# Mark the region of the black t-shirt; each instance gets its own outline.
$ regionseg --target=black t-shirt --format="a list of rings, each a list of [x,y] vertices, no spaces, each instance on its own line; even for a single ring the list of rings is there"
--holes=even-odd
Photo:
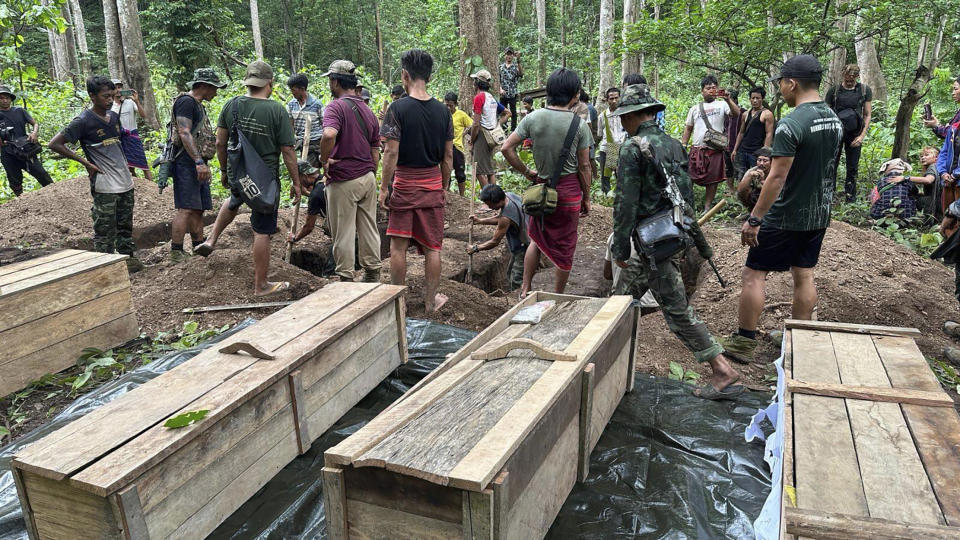
[[[860,104],[861,96],[861,91],[863,94],[863,102],[872,101],[872,91],[869,86],[858,83],[851,89],[846,89],[843,85],[839,85],[834,88],[834,95],[830,103],[833,109],[838,112],[847,109],[854,109],[858,114],[862,115]]]
[[[26,125],[34,123],[32,116],[24,109],[20,107],[12,107],[7,110],[0,110],[0,129],[8,127],[14,128],[8,132],[10,134],[4,136],[5,139],[10,140],[27,135]],[[8,149],[4,147],[5,153]]]
[[[424,101],[407,96],[394,101],[390,106],[384,119],[380,132],[382,137],[399,141],[399,148],[397,165],[414,168],[428,168],[438,166],[444,159],[445,143],[453,140],[453,126],[451,114],[446,106],[434,98]]]
[[[765,125],[761,119],[762,114],[765,109],[761,109],[761,111],[756,112],[751,109],[747,113],[745,117],[745,130],[742,138],[740,148],[737,150],[751,155],[762,147],[766,136],[766,129]]]
[[[325,185],[322,179],[318,179],[310,193],[308,200],[308,215],[318,215],[321,217],[326,218],[327,214],[327,203],[325,193]]]
[[[188,94],[184,94],[176,99],[173,106],[174,129],[177,129],[176,124],[176,118],[181,117],[186,118],[191,120],[191,132],[196,133],[198,127],[203,120],[205,115],[205,111],[197,100]],[[188,153],[185,151],[177,153],[177,160],[183,160],[189,163],[193,162]]]

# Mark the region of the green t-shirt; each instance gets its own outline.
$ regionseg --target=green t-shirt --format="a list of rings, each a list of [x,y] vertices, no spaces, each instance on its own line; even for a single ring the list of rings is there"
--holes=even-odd
[[[295,137],[288,114],[283,105],[271,99],[263,99],[241,96],[223,107],[219,117],[217,126],[231,131],[233,124],[234,106],[238,106],[240,129],[269,168],[278,170],[282,146],[295,146]]]
[[[829,226],[832,197],[835,181],[837,150],[842,137],[843,127],[835,114],[823,101],[800,104],[778,123],[774,138],[772,156],[777,157],[789,156],[794,158],[781,193],[764,218],[764,224],[783,230],[806,231],[822,229]]]
[[[544,108],[535,110],[523,118],[517,126],[516,133],[521,139],[531,139],[535,165],[538,176],[549,180],[552,176],[555,168],[574,114],[570,111],[562,111]],[[578,166],[577,151],[588,148],[593,142],[587,122],[581,120],[578,131],[573,140],[570,153],[564,163],[561,176],[577,172]]]

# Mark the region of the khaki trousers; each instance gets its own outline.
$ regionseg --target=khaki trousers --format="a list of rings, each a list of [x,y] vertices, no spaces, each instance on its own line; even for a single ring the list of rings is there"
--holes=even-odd
[[[380,248],[380,237],[376,222],[377,202],[377,191],[374,173],[370,172],[362,176],[348,181],[328,183],[326,193],[328,205],[327,212],[333,239],[333,254],[336,265],[336,272],[338,276],[353,279],[355,264],[358,257],[360,265],[364,270],[377,270],[381,269]]]

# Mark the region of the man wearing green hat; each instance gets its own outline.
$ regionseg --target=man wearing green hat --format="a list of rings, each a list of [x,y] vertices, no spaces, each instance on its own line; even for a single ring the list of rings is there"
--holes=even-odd
[[[42,187],[53,183],[50,175],[46,172],[37,156],[25,160],[15,154],[15,145],[22,146],[26,143],[37,143],[39,128],[39,123],[35,121],[28,111],[23,108],[13,106],[16,96],[12,89],[5,85],[0,85],[0,160],[6,174],[9,186],[17,197],[23,192],[23,171],[25,170],[39,182]],[[28,124],[32,126],[30,133],[25,130]]]
[[[674,179],[688,213],[692,213],[694,202],[692,184],[685,168],[685,155],[682,144],[659,130],[655,116],[666,107],[652,96],[647,85],[637,84],[626,87],[618,108],[610,114],[619,117],[628,137],[620,151],[614,209],[614,236],[611,249],[613,261],[622,269],[617,294],[632,294],[638,301],[648,289],[652,292],[670,329],[695,356],[699,362],[709,362],[713,372],[711,380],[694,394],[708,399],[731,399],[743,392],[743,386],[733,384],[740,378],[724,355],[722,348],[688,303],[678,263],[679,253],[669,260],[653,263],[646,257],[632,255],[631,248],[635,229],[642,220],[663,211],[672,209],[674,204],[666,193],[663,169]],[[641,150],[641,145],[649,145],[650,152]]]
[[[203,212],[212,209],[210,189],[211,172],[208,163],[216,154],[216,139],[203,102],[212,100],[221,88],[226,86],[212,68],[198,68],[188,86],[191,91],[179,95],[174,101],[171,116],[175,122],[171,134],[175,156],[173,171],[174,203],[176,211],[172,224],[171,261],[178,262],[184,258],[183,241],[185,234],[190,234],[194,251],[203,243]]]

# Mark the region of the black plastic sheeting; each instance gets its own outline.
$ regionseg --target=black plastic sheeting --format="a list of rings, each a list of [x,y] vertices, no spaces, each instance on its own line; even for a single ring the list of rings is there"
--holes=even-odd
[[[752,521],[757,517],[770,488],[769,473],[763,459],[763,442],[745,443],[743,433],[753,414],[769,402],[769,394],[746,393],[736,402],[708,402],[691,396],[691,387],[680,382],[637,374],[634,392],[623,398],[592,455],[589,479],[573,488],[547,538],[753,538]],[[212,539],[263,539],[326,538],[321,478],[323,452],[359,429],[474,336],[473,332],[425,321],[407,320],[409,362],[393,373],[316,441],[307,453],[295,459],[210,535]],[[0,540],[27,538],[14,489],[8,472],[0,476]],[[180,353],[145,366],[156,372],[169,362],[167,369],[196,354],[199,350]],[[117,396],[103,397],[83,396],[83,413]],[[17,441],[17,447],[54,429],[48,425]],[[0,470],[8,466],[15,447],[0,450]],[[125,391],[149,379],[125,382]]]

